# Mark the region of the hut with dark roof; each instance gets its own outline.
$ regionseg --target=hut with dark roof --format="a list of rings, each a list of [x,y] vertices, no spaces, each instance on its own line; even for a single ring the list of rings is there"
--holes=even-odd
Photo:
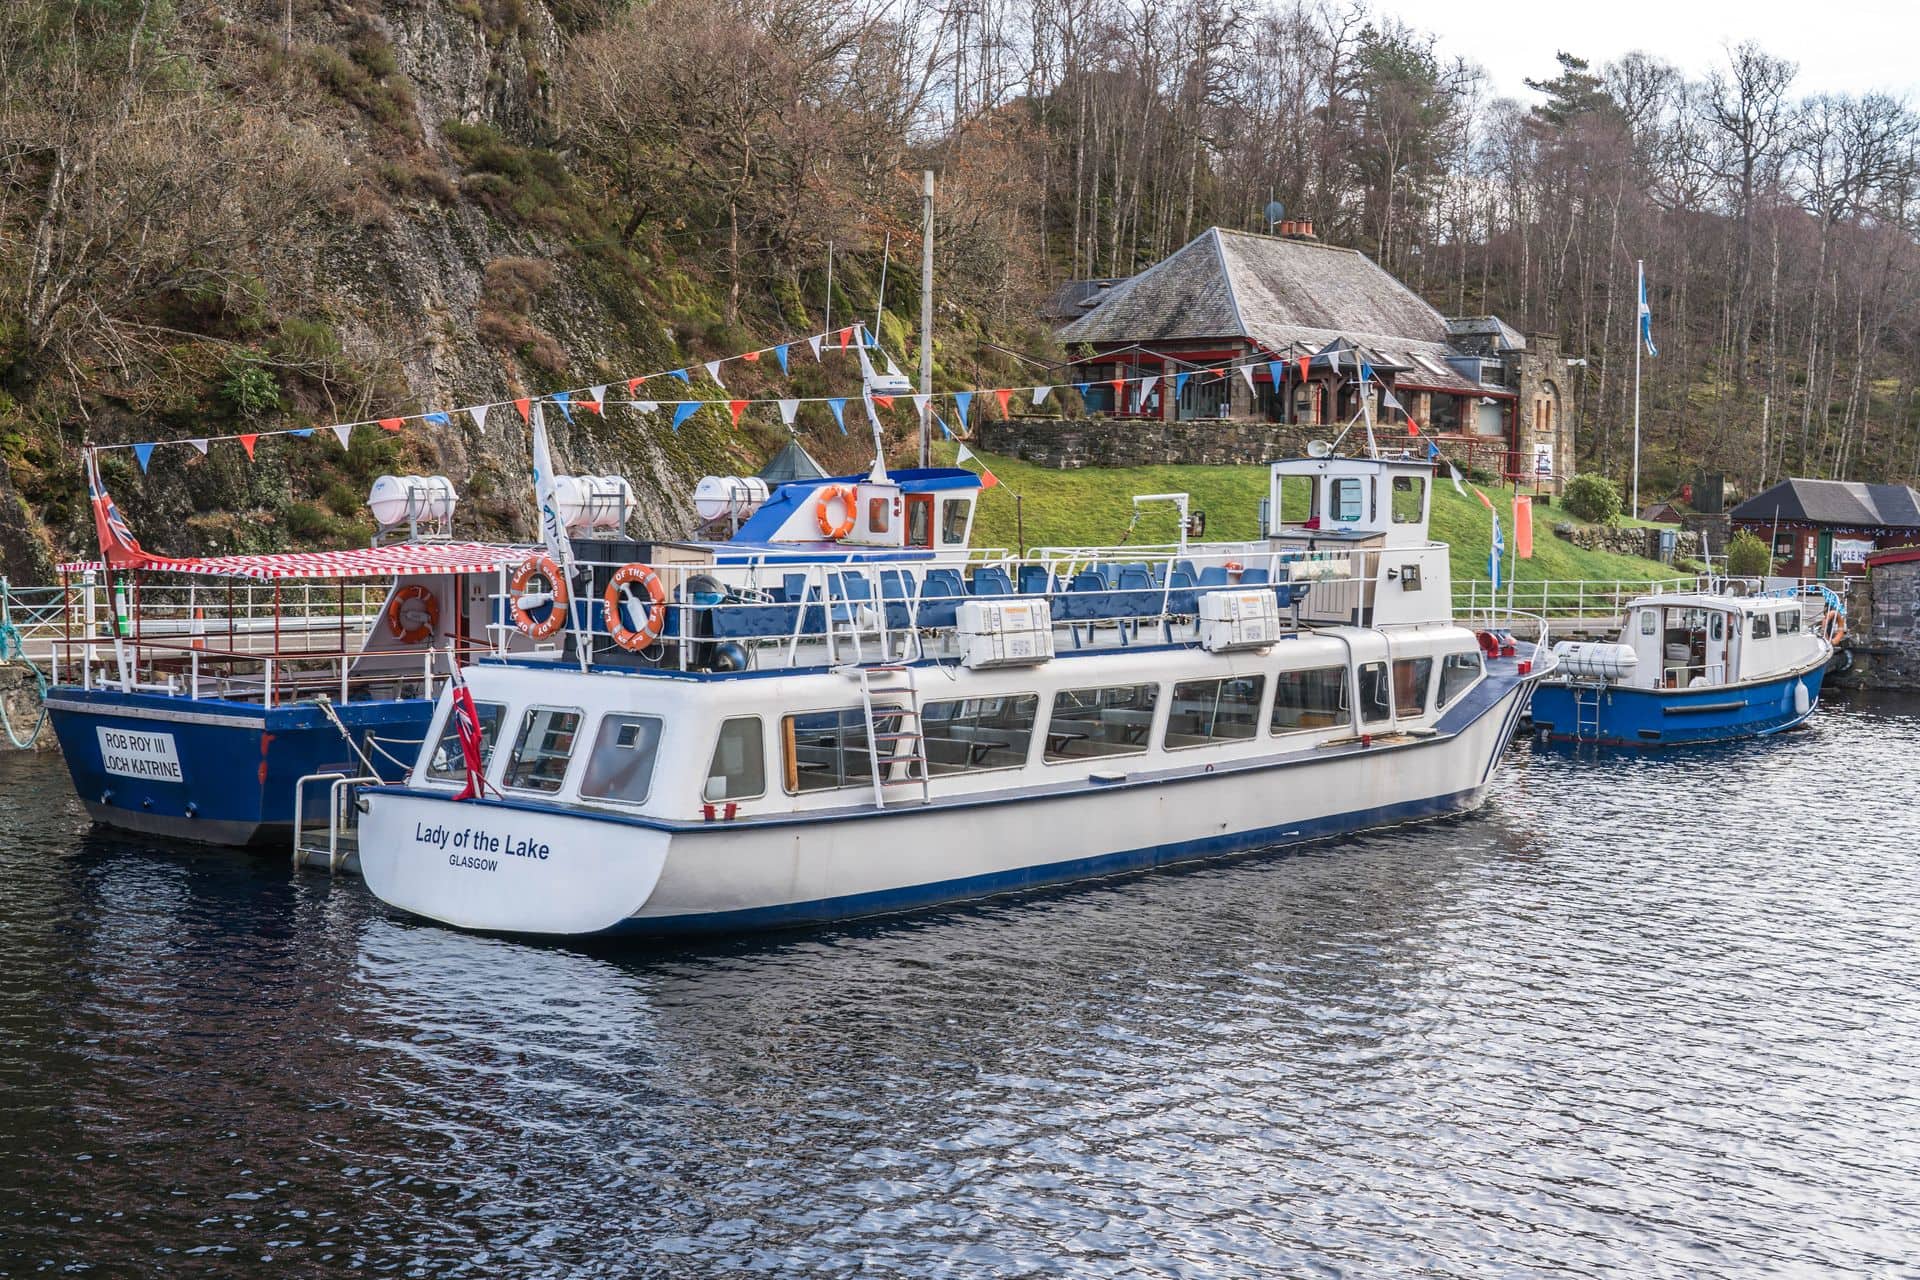
[[[1319,242],[1307,234],[1272,236],[1214,227],[1139,275],[1095,289],[1069,287],[1054,298],[1053,314],[1082,309],[1056,331],[1077,357],[1074,376],[1091,412],[1182,421],[1213,419],[1342,425],[1361,411],[1358,361],[1370,365],[1375,422],[1403,425],[1410,418],[1427,434],[1460,441],[1476,462],[1512,476],[1563,477],[1572,466],[1573,446],[1565,361],[1552,338],[1526,338],[1493,316],[1450,320],[1363,253]],[[1175,386],[1130,382],[1158,374],[1176,374]],[[1215,375],[1208,371],[1250,364],[1250,374]],[[1382,391],[1391,392],[1402,408],[1383,411]]]
[[[1813,578],[1864,572],[1869,554],[1880,548],[1899,547],[1920,542],[1920,495],[1910,486],[1790,477],[1737,505],[1728,515],[1733,529],[1748,529],[1772,545],[1777,571],[1788,577]]]

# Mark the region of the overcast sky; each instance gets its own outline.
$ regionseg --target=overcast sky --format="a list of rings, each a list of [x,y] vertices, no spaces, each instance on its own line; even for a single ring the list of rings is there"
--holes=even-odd
[[[1748,39],[1799,65],[1796,93],[1884,90],[1920,106],[1920,0],[1826,0],[1818,5],[1777,0],[1537,0],[1488,5],[1432,0],[1376,0],[1376,9],[1440,37],[1442,56],[1464,55],[1488,69],[1497,92],[1531,104],[1539,98],[1525,89],[1523,80],[1552,78],[1557,50],[1565,49],[1598,65],[1633,49],[1644,49],[1696,77],[1725,62],[1724,47]]]

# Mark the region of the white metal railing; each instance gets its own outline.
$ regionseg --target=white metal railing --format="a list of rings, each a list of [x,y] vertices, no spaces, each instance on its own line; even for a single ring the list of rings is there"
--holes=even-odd
[[[1514,610],[1530,613],[1554,621],[1619,619],[1630,601],[1640,596],[1703,589],[1705,584],[1696,576],[1651,580],[1522,580],[1495,586],[1484,580],[1456,581],[1453,585],[1453,611],[1457,617],[1472,618]]]

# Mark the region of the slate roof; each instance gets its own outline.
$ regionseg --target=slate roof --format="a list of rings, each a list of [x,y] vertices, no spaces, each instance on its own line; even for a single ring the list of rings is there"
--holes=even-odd
[[[1204,338],[1247,338],[1277,352],[1316,352],[1338,337],[1381,354],[1386,364],[1404,364],[1409,355],[1427,354],[1441,360],[1451,353],[1447,321],[1430,305],[1361,252],[1314,241],[1276,237],[1215,227],[1206,231],[1165,260],[1108,290],[1104,302],[1057,331],[1062,342],[1102,344],[1153,343]]]
[[[1920,495],[1909,486],[1798,478],[1787,479],[1738,505],[1728,514],[1735,519],[1754,521],[1780,520],[1859,527],[1920,528]]]
[[[1102,302],[1112,287],[1123,282],[1125,277],[1068,281],[1057,290],[1039,307],[1039,315],[1046,320],[1061,323],[1075,319]]]

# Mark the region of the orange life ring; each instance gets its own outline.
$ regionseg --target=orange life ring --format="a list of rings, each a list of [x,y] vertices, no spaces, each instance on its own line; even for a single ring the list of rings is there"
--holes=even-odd
[[[1243,564],[1239,562],[1230,560],[1224,563],[1223,567],[1224,571],[1230,575],[1239,575],[1243,573],[1245,568]]]
[[[818,493],[816,504],[816,516],[819,527],[825,537],[836,540],[851,532],[856,522],[857,500],[857,490],[851,485],[830,485],[822,486]],[[838,524],[829,517],[829,505],[837,499],[842,503],[844,517]]]
[[[534,639],[545,639],[559,632],[566,624],[571,603],[570,590],[564,574],[551,557],[543,554],[522,564],[511,579],[510,588],[513,598],[513,615],[517,628],[525,635]],[[536,576],[544,578],[550,585],[552,600],[546,620],[536,620],[520,601]]]
[[[1846,619],[1844,613],[1839,610],[1828,608],[1822,620],[1823,633],[1830,646],[1837,647],[1847,634]]]
[[[440,614],[438,599],[430,589],[421,583],[410,583],[393,593],[385,612],[386,624],[392,637],[403,644],[412,645],[427,639],[438,629]]]
[[[647,565],[636,563],[625,564],[613,574],[603,596],[607,629],[613,641],[624,650],[639,651],[651,646],[659,639],[664,629],[666,614],[666,591],[657,574]],[[625,624],[624,606],[627,599],[625,588],[631,584],[640,584],[650,601],[638,628],[628,628]]]

